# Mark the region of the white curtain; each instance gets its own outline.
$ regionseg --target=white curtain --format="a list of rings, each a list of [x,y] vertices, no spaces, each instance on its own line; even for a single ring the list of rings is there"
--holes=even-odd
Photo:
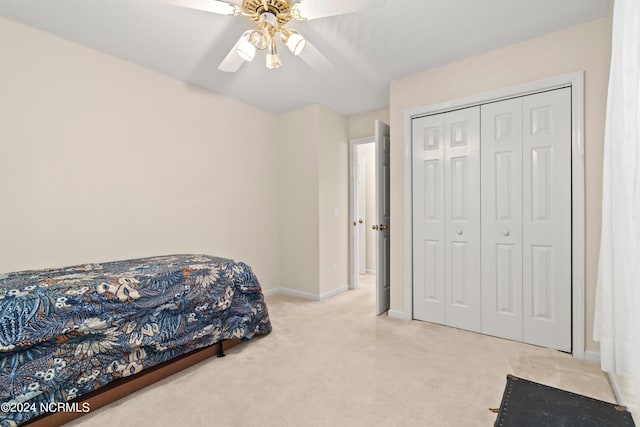
[[[594,339],[601,342],[601,361],[603,370],[616,373],[640,387],[640,139],[640,2],[636,0],[615,0],[613,14],[612,55],[607,110],[604,152],[602,226],[594,331]],[[640,409],[640,401],[626,402]]]

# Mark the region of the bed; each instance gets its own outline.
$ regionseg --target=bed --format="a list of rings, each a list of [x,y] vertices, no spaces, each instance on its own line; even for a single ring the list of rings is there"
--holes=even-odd
[[[0,426],[4,427],[49,420],[48,424],[54,425],[75,417],[185,367],[240,341],[271,332],[271,325],[260,285],[250,267],[243,263],[205,255],[173,255],[133,260],[81,265],[66,268],[28,271],[0,275]],[[112,397],[100,398],[102,390],[111,391]]]

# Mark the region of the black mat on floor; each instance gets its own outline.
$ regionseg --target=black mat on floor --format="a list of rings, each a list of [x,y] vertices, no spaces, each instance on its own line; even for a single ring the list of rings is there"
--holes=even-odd
[[[516,377],[512,375],[507,375],[507,382],[496,422],[494,427],[619,427],[635,426],[631,415],[624,407],[544,385]]]

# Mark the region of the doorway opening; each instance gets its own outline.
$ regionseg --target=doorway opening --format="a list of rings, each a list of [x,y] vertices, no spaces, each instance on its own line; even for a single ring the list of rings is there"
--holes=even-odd
[[[349,289],[356,289],[361,282],[360,278],[375,271],[375,281],[376,314],[380,315],[390,309],[390,230],[390,129],[388,125],[376,119],[374,136],[350,141],[349,146],[350,169],[349,176],[350,234],[349,271]],[[367,146],[373,146],[373,157],[369,154],[372,149]],[[374,207],[367,212],[367,205]]]
[[[353,245],[355,250],[354,257],[355,264],[353,267],[355,274],[352,281],[351,288],[356,289],[360,286],[367,286],[374,287],[376,282],[377,263],[376,232],[373,228],[377,223],[376,212],[376,150],[374,137],[354,141],[353,154],[353,162],[355,166],[353,177],[355,181],[352,185],[352,197],[354,201],[353,224],[355,235]]]

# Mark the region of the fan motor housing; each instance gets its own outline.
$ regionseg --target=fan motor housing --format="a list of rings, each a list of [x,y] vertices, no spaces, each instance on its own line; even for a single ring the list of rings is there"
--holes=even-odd
[[[277,21],[280,26],[284,25],[292,19],[291,10],[291,4],[289,0],[243,0],[243,5],[242,7],[243,13],[256,23],[259,23],[261,14],[267,12],[273,14],[276,18]]]

